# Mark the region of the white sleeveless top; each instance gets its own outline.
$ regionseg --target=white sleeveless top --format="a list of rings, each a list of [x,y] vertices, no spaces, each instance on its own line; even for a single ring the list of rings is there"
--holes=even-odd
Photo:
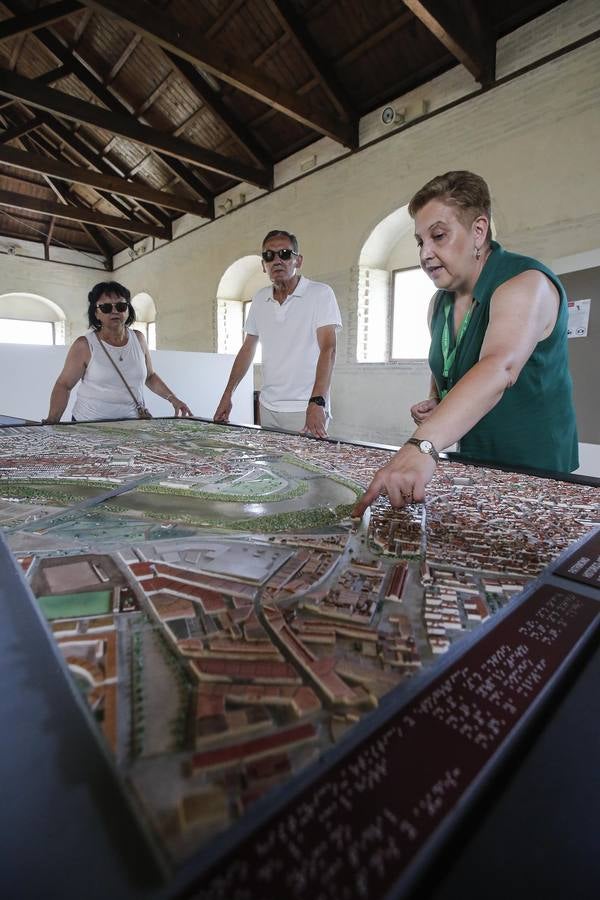
[[[85,335],[92,355],[77,390],[77,396],[72,412],[73,418],[77,421],[85,421],[107,419],[138,418],[134,402],[114,367],[100,345],[95,332],[89,332]],[[131,330],[127,329],[128,341],[124,347],[114,347],[103,341],[104,346],[118,367],[138,401],[144,406],[143,390],[147,374],[146,360],[139,340]]]

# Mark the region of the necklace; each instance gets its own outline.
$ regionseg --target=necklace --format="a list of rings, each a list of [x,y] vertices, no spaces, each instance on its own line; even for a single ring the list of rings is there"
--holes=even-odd
[[[121,363],[124,358],[124,352],[126,345],[127,347],[127,342],[121,346],[113,344],[105,339],[103,341],[104,344],[109,346],[113,349],[117,351],[118,355],[118,359]]]
[[[118,353],[118,360],[122,362],[124,358],[123,354],[124,348],[125,347],[120,347],[110,344],[107,345],[109,346]],[[104,343],[107,344],[106,340]]]

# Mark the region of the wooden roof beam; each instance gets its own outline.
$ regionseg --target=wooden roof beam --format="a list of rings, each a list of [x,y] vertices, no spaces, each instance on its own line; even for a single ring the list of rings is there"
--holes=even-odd
[[[116,77],[131,55],[141,41],[141,36],[136,34],[131,39],[128,44],[124,49],[117,60],[112,67],[107,77],[106,82],[107,85],[111,83]]]
[[[137,143],[160,151],[168,155],[229,177],[265,188],[270,187],[270,176],[267,172],[238,162],[140,123],[133,116],[104,109],[96,105],[45,86],[8,71],[1,71],[0,76],[0,94],[17,99],[26,104],[67,118],[71,120],[103,129]]]
[[[174,75],[172,68],[164,77],[154,89],[134,111],[136,118],[142,117],[146,112],[156,101],[170,84]]]
[[[41,150],[48,154],[51,158],[56,159],[60,158],[60,151],[54,147],[42,136],[38,132],[29,137],[27,147],[31,153],[37,153]],[[133,217],[137,218],[129,205],[121,200],[118,196],[116,197],[107,192],[98,190],[99,199],[102,198],[108,203],[118,212],[122,213],[126,218]],[[159,220],[167,225],[170,221],[169,219]],[[132,246],[132,241],[124,241],[128,246]],[[138,219],[142,224],[147,220]],[[114,236],[117,237],[116,231]]]
[[[37,83],[51,85],[72,73],[72,69],[69,65],[63,64],[42,74],[34,79]]]
[[[50,256],[50,248],[52,241],[52,237],[56,221],[56,217],[51,217],[46,237],[44,243],[45,260],[49,260]]]
[[[62,47],[60,43],[50,32],[46,32],[44,43],[54,54],[60,54],[59,58],[71,59],[76,77],[106,106],[114,111],[129,115],[129,110],[123,102],[115,95],[114,88],[108,90],[97,74],[93,71],[89,63],[79,54],[81,62],[73,56],[67,48]],[[193,171],[178,159],[159,152],[157,156],[161,161],[193,193],[196,199],[206,203],[213,211],[209,217],[214,218],[214,210],[213,189],[207,177],[208,173],[201,174]],[[143,103],[142,108],[133,112],[133,116],[147,124],[141,117],[145,111]]]
[[[291,38],[300,51],[305,61],[317,79],[327,96],[344,120],[351,122],[357,118],[356,114],[351,105],[350,101],[329,64],[324,58],[321,51],[315,43],[301,18],[297,15],[289,0],[267,0],[270,9],[282,28]]]
[[[103,257],[104,262],[104,266],[107,271],[112,271],[113,265],[113,256],[114,252],[111,246],[104,238],[100,229],[90,224],[82,223],[82,227],[99,249]]]
[[[96,226],[84,223],[80,223],[82,228],[89,236],[99,249],[104,259],[104,265],[107,270],[112,270],[112,260],[113,252],[111,247]],[[59,200],[63,201],[65,205],[77,208],[77,204],[70,195],[68,190],[61,185],[55,184],[54,180],[48,176],[44,176],[47,183],[54,192]],[[51,217],[51,223],[55,222],[56,216]]]
[[[20,138],[23,136],[36,129],[43,123],[39,116],[34,116],[34,117],[23,122],[17,125],[8,126],[3,133],[0,133],[0,145],[5,144],[12,140]]]
[[[58,0],[60,1],[30,12],[23,12],[0,22],[0,42],[15,36],[29,33],[47,25],[53,24],[82,10],[81,4],[72,0]]]
[[[201,182],[195,172],[191,171],[185,164],[178,159],[167,157],[163,159],[161,155],[161,158],[173,174],[193,192],[195,196],[205,202],[209,211],[209,218],[214,218],[214,196],[207,197],[207,192],[203,182]]]
[[[93,10],[86,8],[78,23],[73,36],[73,47],[76,47],[81,41],[89,23],[93,15]]]
[[[484,34],[483,25],[472,4],[467,0],[466,10],[454,8],[443,0],[404,0],[404,4],[462,65],[483,85],[491,83],[495,76],[495,41],[491,33]]]
[[[83,184],[115,194],[149,202],[161,206],[203,217],[207,217],[207,207],[191,200],[161,191],[117,177],[95,172],[89,169],[77,167],[49,157],[23,152],[12,147],[0,147],[0,163],[45,175],[65,181]]]
[[[58,203],[54,203],[11,191],[0,190],[0,205],[35,212],[39,212],[47,215],[118,231],[156,237],[163,240],[171,240],[170,229],[154,226],[134,220],[98,213],[81,206],[68,206]]]
[[[345,52],[341,57],[336,60],[336,65],[339,67],[351,64],[357,59],[368,51],[372,49],[397,31],[402,29],[410,22],[414,21],[414,18],[409,11],[399,14],[395,14],[392,19],[383,26],[375,31]]]
[[[46,113],[41,113],[42,123],[54,134],[61,144],[69,149],[95,169],[107,174],[123,177],[124,173],[117,165],[102,158],[101,154],[95,151],[77,135],[71,131],[58,119]],[[151,216],[153,220],[168,226],[171,218],[162,210],[153,205],[149,206],[144,202],[139,204],[143,211]],[[114,207],[127,216],[134,215],[132,209],[118,197],[101,193]],[[60,151],[53,147],[45,138],[36,133],[34,138],[44,151],[55,157],[61,155]],[[71,164],[71,160],[65,160]]]
[[[35,32],[35,38],[53,54],[58,61],[70,67],[82,84],[108,108],[129,115],[129,111],[125,106],[104,84],[94,72],[88,62],[80,62],[74,52],[82,32],[94,12],[88,8],[81,18],[77,31],[75,48],[69,47],[47,28],[42,28]],[[205,185],[204,179],[178,160],[162,154],[158,153],[160,159],[199,200],[207,202],[214,210],[213,190]],[[3,0],[4,4],[15,16],[23,11],[21,0]],[[111,160],[110,165],[116,169]]]
[[[194,92],[221,123],[232,137],[248,152],[258,165],[265,167],[271,167],[272,163],[265,150],[259,143],[251,132],[231,111],[215,91],[211,89],[205,80],[191,63],[169,51],[165,54],[188,83]]]
[[[252,65],[239,60],[237,56],[217,46],[202,33],[175,19],[171,13],[163,12],[144,0],[128,0],[127,5],[120,0],[82,0],[86,5],[100,12],[111,13],[129,24],[149,40],[206,71],[212,75],[297,121],[307,127],[350,147],[357,147],[357,131],[353,124],[342,121],[316,110],[296,94],[286,89]]]

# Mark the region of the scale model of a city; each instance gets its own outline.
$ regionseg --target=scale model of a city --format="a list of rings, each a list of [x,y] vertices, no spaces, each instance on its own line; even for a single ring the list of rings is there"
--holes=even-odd
[[[442,461],[427,503],[396,512],[382,499],[360,523],[348,517],[356,497],[389,456],[389,451],[201,423],[157,421],[4,430],[0,467],[0,524],[45,614],[65,660],[114,754],[120,771],[169,856],[178,862],[244,814],[255,800],[320,756],[389,692],[504,605],[570,543],[588,531],[600,518],[597,493],[593,487]]]

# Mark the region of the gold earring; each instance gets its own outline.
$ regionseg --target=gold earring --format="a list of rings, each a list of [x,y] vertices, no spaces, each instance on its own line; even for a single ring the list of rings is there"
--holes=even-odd
[[[481,251],[479,247],[476,247],[475,250],[475,257],[478,261],[479,260],[481,255]]]

